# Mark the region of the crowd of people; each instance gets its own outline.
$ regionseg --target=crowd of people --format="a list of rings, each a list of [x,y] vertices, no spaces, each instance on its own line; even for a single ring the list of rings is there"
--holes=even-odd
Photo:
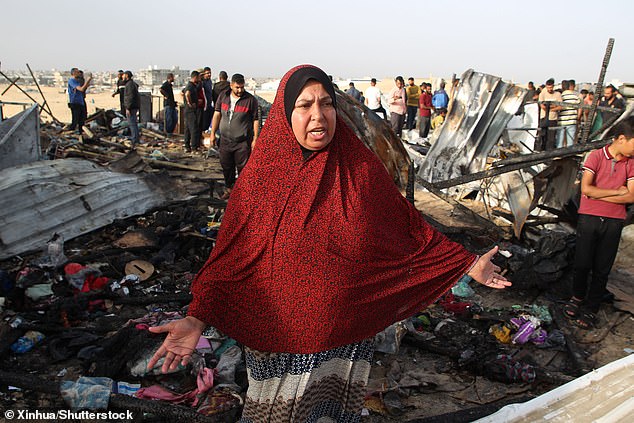
[[[577,93],[575,80],[562,80],[560,88],[555,88],[555,81],[551,78],[538,88],[532,81],[528,83],[526,102],[539,102],[539,134],[535,144],[535,151],[549,150],[573,145],[578,141],[583,127],[588,124],[589,108],[577,107],[581,105],[590,106],[594,100],[594,93],[584,89]],[[403,128],[409,131],[418,128],[420,138],[427,138],[430,132],[441,126],[444,121],[449,104],[449,95],[445,89],[445,82],[441,81],[438,89],[432,93],[432,84],[424,82],[417,86],[413,77],[408,78],[407,86],[402,76],[396,76],[395,85],[386,96],[390,125],[399,138],[403,138]],[[346,93],[385,119],[388,119],[388,114],[383,106],[383,94],[376,86],[377,80],[372,78],[365,94],[357,89],[351,81]],[[592,124],[592,129],[599,129],[605,121],[614,115],[607,112],[601,107],[625,109],[625,101],[613,84],[604,88],[599,104],[599,109]],[[567,108],[566,103],[572,105]]]
[[[531,80],[528,85],[527,101],[537,101],[539,106],[539,123],[540,133],[535,145],[535,150],[540,151],[572,146],[580,140],[581,130],[590,125],[591,132],[602,127],[604,123],[618,116],[600,108],[613,108],[621,110],[625,108],[625,101],[614,85],[607,85],[603,90],[602,96],[598,103],[599,109],[593,121],[589,123],[589,109],[578,106],[591,106],[594,100],[594,94],[583,88],[579,93],[576,89],[576,83],[575,79],[562,80],[560,88],[555,88],[555,80],[551,78],[537,89]]]
[[[211,147],[217,149],[225,181],[225,191],[222,197],[228,199],[236,179],[236,174],[241,172],[249,158],[258,136],[260,128],[260,109],[254,96],[245,90],[245,77],[238,73],[233,75],[229,83],[227,71],[220,71],[216,82],[212,83],[210,66],[202,69],[192,71],[189,80],[181,92],[184,118],[184,152],[189,153],[197,153],[208,154],[202,143],[204,133],[209,134]],[[128,118],[131,141],[134,147],[139,143],[138,115],[140,104],[138,86],[132,79],[132,72],[120,70],[113,97],[119,95],[121,112]],[[178,121],[178,107],[173,88],[175,77],[174,73],[169,73],[159,90],[163,97],[164,115],[164,130],[169,138],[174,132]],[[73,78],[69,82],[69,98],[77,97],[81,101],[83,96],[74,94],[79,91],[84,95],[89,82],[84,86]],[[79,120],[79,131],[83,121]]]
[[[432,84],[424,82],[417,86],[414,78],[410,77],[406,86],[403,76],[397,76],[394,81],[395,85],[386,96],[389,113],[389,122],[391,127],[399,138],[403,138],[403,129],[410,131],[419,128],[419,134],[421,138],[427,138],[430,130],[434,130],[442,124],[446,115],[449,102],[449,96],[445,89],[445,82],[441,81],[439,88],[432,95]],[[383,105],[383,94],[376,84],[376,78],[372,78],[369,86],[364,93],[357,90],[353,82],[349,82],[349,87],[345,92],[353,98],[366,106],[371,110],[387,120],[388,114]]]
[[[189,153],[207,153],[202,144],[203,133],[209,134],[211,147],[217,148],[225,181],[225,191],[222,198],[228,199],[236,179],[236,172],[239,174],[247,163],[258,136],[260,127],[260,111],[257,100],[244,88],[245,82],[244,76],[238,73],[234,74],[229,83],[227,71],[220,71],[216,83],[211,82],[211,68],[205,67],[201,71],[195,70],[191,72],[190,79],[182,92],[184,109],[184,150]],[[176,106],[173,90],[174,75],[170,73],[160,90],[164,98],[165,118],[165,131],[169,134],[173,133],[177,117]]]

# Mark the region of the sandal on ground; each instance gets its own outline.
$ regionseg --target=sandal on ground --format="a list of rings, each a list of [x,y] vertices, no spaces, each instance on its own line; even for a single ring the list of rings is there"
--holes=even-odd
[[[576,298],[572,298],[567,302],[566,302],[563,308],[563,312],[565,316],[572,319],[572,318],[576,318],[579,316],[580,312],[580,307],[582,303],[582,300],[574,299]]]
[[[593,329],[597,320],[596,316],[592,313],[588,312],[581,312],[575,317],[570,319],[571,323],[578,327],[582,329],[587,330]]]

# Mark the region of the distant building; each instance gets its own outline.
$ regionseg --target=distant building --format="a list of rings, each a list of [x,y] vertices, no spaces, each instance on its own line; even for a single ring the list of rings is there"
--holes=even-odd
[[[250,91],[254,91],[257,87],[258,85],[256,80],[252,78],[247,78],[245,81],[245,85],[246,89]]]
[[[278,88],[281,81],[280,79],[276,79],[271,81],[265,82],[261,84],[261,90],[268,91],[276,91]]]
[[[56,82],[54,75],[49,73],[44,74],[40,73],[42,74],[37,75],[38,81],[38,83],[42,86],[54,86]]]
[[[173,73],[175,77],[175,81],[174,85],[177,86],[185,85],[190,78],[191,70],[181,70],[177,65],[171,69],[159,69],[155,66],[150,66],[146,69],[139,70],[134,77],[136,81],[147,87],[159,86],[166,80],[169,73]]]
[[[70,71],[55,71],[53,75],[54,83],[55,86],[59,88],[66,88],[69,79],[71,75],[70,76]]]

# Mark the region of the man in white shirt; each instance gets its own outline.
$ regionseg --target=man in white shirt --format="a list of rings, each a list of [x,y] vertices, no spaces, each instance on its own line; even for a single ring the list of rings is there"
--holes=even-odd
[[[370,83],[370,87],[365,90],[365,105],[372,111],[376,113],[382,113],[380,115],[383,119],[387,119],[387,114],[385,110],[381,104],[381,98],[382,94],[380,90],[376,86],[377,79],[372,78]]]

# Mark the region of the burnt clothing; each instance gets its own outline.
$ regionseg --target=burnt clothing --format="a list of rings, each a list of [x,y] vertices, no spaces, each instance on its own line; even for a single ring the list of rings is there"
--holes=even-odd
[[[171,84],[169,81],[165,81],[161,87],[160,89],[162,94],[166,97],[163,102],[164,107],[176,107],[176,103],[174,97],[172,82]]]
[[[224,92],[229,90],[230,88],[230,84],[228,81],[224,80],[220,80],[215,83],[212,90],[212,96],[213,104],[215,105],[217,101],[219,96]]]
[[[254,121],[259,120],[259,110],[258,103],[255,97],[249,93],[245,91],[241,97],[236,100],[233,110],[231,110],[231,91],[226,91],[219,96],[215,106],[215,112],[221,113],[219,130],[223,138],[237,142],[241,142],[245,141],[252,142],[254,134],[253,128]]]
[[[124,89],[124,106],[126,110],[139,109],[140,107],[140,97],[137,83],[131,79],[126,82]]]

